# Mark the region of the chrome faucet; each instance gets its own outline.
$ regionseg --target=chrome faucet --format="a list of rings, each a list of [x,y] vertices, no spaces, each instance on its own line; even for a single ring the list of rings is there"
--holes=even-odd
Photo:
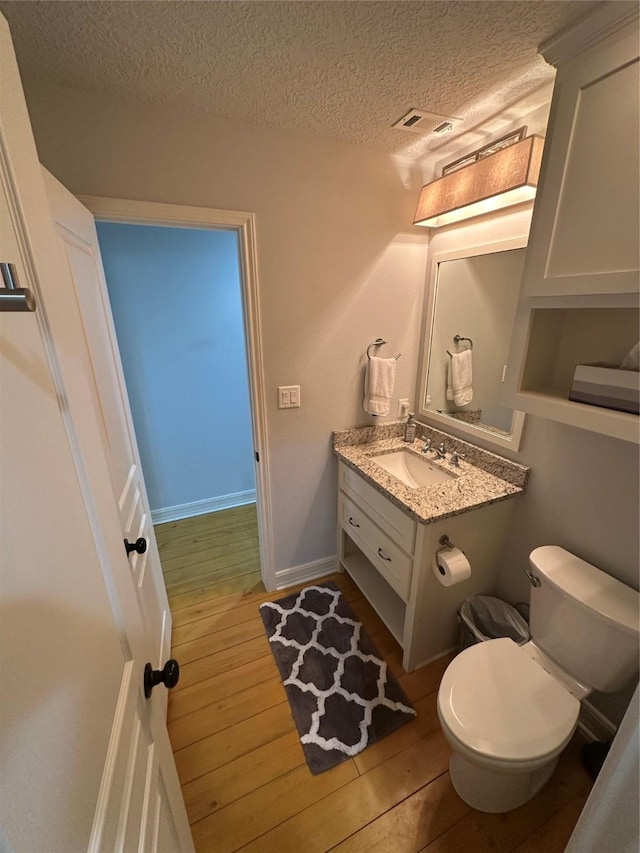
[[[444,442],[441,442],[439,446],[435,449],[436,456],[435,458],[439,460],[440,459],[445,459],[446,457]]]
[[[427,439],[422,449],[422,453],[426,453],[430,452],[432,448],[431,446],[432,442],[430,438],[428,439]]]
[[[451,455],[450,464],[455,467],[459,467],[459,459],[464,459],[466,454],[461,454],[454,450]]]

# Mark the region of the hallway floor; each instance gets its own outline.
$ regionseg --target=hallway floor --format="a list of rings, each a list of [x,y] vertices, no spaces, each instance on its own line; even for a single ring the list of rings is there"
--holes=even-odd
[[[173,617],[172,653],[181,664],[180,684],[170,693],[168,726],[197,853],[230,853],[235,850],[286,853],[321,853],[332,849],[354,853],[417,853],[423,851],[490,853],[562,853],[592,785],[579,760],[581,740],[578,734],[566,750],[552,779],[534,800],[506,815],[488,815],[473,811],[453,792],[448,773],[449,748],[439,727],[436,708],[437,687],[448,660],[441,660],[408,675],[400,668],[401,649],[347,574],[332,575],[416,708],[419,717],[357,756],[318,776],[310,775],[258,611],[259,604],[287,593],[265,593],[260,578],[254,505],[162,525],[156,528]]]

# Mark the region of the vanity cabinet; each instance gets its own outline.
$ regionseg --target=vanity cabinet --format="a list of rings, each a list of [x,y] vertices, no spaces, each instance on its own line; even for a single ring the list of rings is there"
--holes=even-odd
[[[403,669],[410,671],[454,649],[457,641],[457,609],[467,597],[480,593],[491,593],[497,573],[500,550],[507,532],[514,501],[501,502],[430,524],[419,523],[373,487],[358,473],[339,461],[338,484],[338,545],[339,567],[350,575],[403,649]],[[464,551],[472,566],[472,576],[455,586],[445,587],[436,579],[431,566],[440,537],[445,535]]]
[[[502,403],[529,413],[631,441],[640,439],[638,416],[568,401],[575,365],[598,362],[618,364],[637,341],[640,321],[638,292],[640,227],[639,170],[639,79],[638,20],[607,21],[613,10],[603,7],[595,17],[590,30],[557,39],[541,49],[544,57],[558,67],[542,169],[519,298]],[[593,43],[604,30],[609,34]]]

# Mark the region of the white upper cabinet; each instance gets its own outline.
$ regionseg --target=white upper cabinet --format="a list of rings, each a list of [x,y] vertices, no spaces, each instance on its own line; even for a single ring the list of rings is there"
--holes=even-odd
[[[611,20],[612,10],[607,3],[576,30],[543,46],[540,51],[558,68],[539,188],[534,211],[502,403],[529,413],[631,441],[640,439],[638,415],[569,401],[575,365],[597,363],[619,364],[639,337],[640,199],[640,141],[639,136],[640,72],[637,10],[620,20]]]
[[[640,217],[638,190],[640,183],[638,106],[640,102],[637,23],[623,28],[558,70],[544,160],[542,181],[534,211],[523,290],[527,296],[636,292],[638,287]]]

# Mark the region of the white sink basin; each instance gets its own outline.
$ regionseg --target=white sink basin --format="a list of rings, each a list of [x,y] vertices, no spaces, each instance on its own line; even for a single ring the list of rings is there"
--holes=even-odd
[[[411,488],[419,488],[449,481],[455,479],[455,475],[435,466],[426,458],[422,458],[404,450],[400,450],[370,457],[372,461],[397,478]]]

